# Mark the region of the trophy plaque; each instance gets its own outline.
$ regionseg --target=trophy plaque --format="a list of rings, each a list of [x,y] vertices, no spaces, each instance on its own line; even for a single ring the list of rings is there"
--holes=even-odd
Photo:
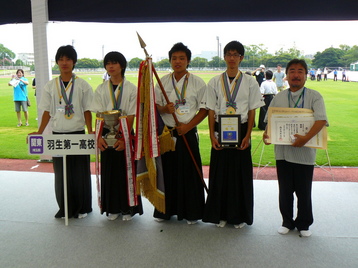
[[[115,143],[116,143],[118,139],[116,138],[118,130],[116,127],[119,123],[119,117],[121,116],[121,112],[118,110],[114,110],[110,111],[104,112],[101,114],[104,120],[105,127],[109,129],[109,132],[103,136],[106,142],[109,147],[113,147]]]
[[[224,115],[220,115],[218,116],[219,122],[219,140],[218,140],[221,145],[222,148],[236,148],[240,147],[241,141],[241,115],[236,114],[230,115],[226,114]]]

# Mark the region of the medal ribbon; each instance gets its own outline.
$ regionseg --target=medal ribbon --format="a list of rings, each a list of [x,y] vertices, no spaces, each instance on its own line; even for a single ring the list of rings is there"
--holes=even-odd
[[[306,89],[304,86],[303,90],[300,95],[297,101],[295,102],[297,103],[294,103],[294,99],[293,101],[291,94],[291,93],[290,89],[288,93],[288,97],[289,109],[291,105],[290,106],[290,102],[291,98],[294,104],[294,108],[303,108],[304,106],[304,97],[305,89]],[[302,96],[302,102],[301,107],[297,107],[299,102],[301,99]]]
[[[226,103],[226,107],[231,107],[235,109],[236,110],[237,108],[235,100],[237,96],[242,79],[243,75],[242,75],[241,71],[239,71],[235,78],[235,85],[232,86],[231,91],[227,80],[227,75],[225,71],[222,75],[222,81],[223,91],[227,101]]]
[[[113,106],[113,110],[120,110],[119,108],[121,103],[123,92],[123,86],[124,80],[117,86],[116,90],[113,90],[113,85],[111,81],[109,79],[109,84],[108,82],[110,94]],[[115,96],[115,92],[118,88],[119,92],[118,91],[117,96]]]
[[[65,114],[68,118],[69,117],[74,113],[72,101],[73,92],[75,81],[75,74],[73,74],[71,79],[69,83],[65,89],[65,87],[63,82],[62,79],[60,81],[61,95],[66,105],[65,106]],[[69,98],[67,98],[67,96],[66,92],[70,85],[71,85],[71,88]],[[72,81],[72,86],[71,84]]]
[[[185,98],[187,86],[188,84],[189,73],[187,73],[185,78],[184,83],[183,82],[181,93],[179,90],[176,86],[175,83],[174,73],[172,73],[172,83],[175,90],[176,95],[178,100],[175,101],[175,108],[178,108],[180,104],[183,104],[183,106],[186,102]]]

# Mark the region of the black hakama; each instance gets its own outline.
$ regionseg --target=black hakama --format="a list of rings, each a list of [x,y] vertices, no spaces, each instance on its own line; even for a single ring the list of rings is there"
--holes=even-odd
[[[67,180],[68,218],[78,218],[78,215],[92,212],[92,199],[91,182],[90,159],[90,155],[66,155]],[[59,210],[55,216],[55,218],[65,217],[64,195],[63,176],[63,157],[53,157],[53,164],[55,176],[55,192],[56,198],[59,208]],[[68,133],[53,132],[53,134],[85,134],[85,131],[77,131]]]
[[[203,221],[217,224],[222,220],[235,225],[246,222],[250,226],[253,222],[253,171],[251,153],[251,146],[244,150],[230,149],[217,150],[211,149],[211,155],[209,177],[209,191],[205,207]],[[247,130],[247,124],[241,124],[241,137],[244,137]]]
[[[127,183],[127,172],[125,155],[125,151],[117,151],[113,148],[109,148],[102,152],[101,153],[101,198],[102,208],[101,213],[106,212],[107,217],[109,213],[114,214],[130,215],[132,216],[138,213],[139,215],[143,214],[142,202],[141,201],[141,196],[137,196],[138,198],[138,205],[133,207],[129,206],[128,202]]]
[[[166,213],[164,214],[156,210],[154,212],[154,217],[169,220],[173,215],[177,215],[177,219],[181,220],[185,219],[189,221],[193,221],[202,219],[205,201],[203,184],[187,148],[184,142],[183,137],[178,135],[175,129],[172,134],[177,138],[174,152],[167,152],[161,156],[162,158],[164,180]],[[199,149],[199,142],[196,128],[193,128],[192,130],[185,134],[187,141],[198,166],[200,171],[202,172],[202,166]]]
[[[67,181],[68,210],[68,218],[78,218],[78,214],[83,214],[92,212],[92,199],[91,184],[90,161],[90,155],[66,155]],[[55,175],[55,192],[58,205],[60,209],[55,216],[57,218],[65,217],[64,197],[63,176],[63,157],[53,157],[53,164]]]

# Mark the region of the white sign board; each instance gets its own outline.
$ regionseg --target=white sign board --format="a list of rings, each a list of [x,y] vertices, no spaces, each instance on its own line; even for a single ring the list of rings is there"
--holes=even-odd
[[[44,154],[45,155],[57,156],[68,155],[82,155],[95,154],[95,134],[80,134],[82,135],[74,134],[57,134],[55,135],[29,135],[28,138],[29,154],[40,155]]]

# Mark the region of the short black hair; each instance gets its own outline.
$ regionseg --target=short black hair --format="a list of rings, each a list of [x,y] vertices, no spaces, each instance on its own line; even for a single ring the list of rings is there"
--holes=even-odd
[[[106,54],[103,61],[104,68],[106,69],[106,66],[109,62],[114,63],[119,63],[122,69],[121,73],[123,77],[124,76],[127,65],[127,61],[123,54],[119,52],[115,51],[113,51]]]
[[[69,45],[65,45],[67,46],[62,46],[58,49],[55,58],[57,64],[58,62],[58,61],[61,57],[65,56],[69,58],[70,59],[72,59],[74,64],[73,68],[74,68],[77,61],[77,55],[76,51],[73,46]]]
[[[295,64],[299,64],[303,66],[306,72],[306,74],[308,73],[308,69],[307,64],[305,61],[306,60],[300,59],[294,59],[292,60],[287,64],[285,72],[286,72],[287,75],[289,69],[291,65]]]
[[[265,73],[265,76],[267,80],[268,80],[272,79],[273,75],[273,72],[271,70],[267,70]]]
[[[175,44],[174,44],[170,51],[169,52],[169,61],[171,61],[172,54],[176,52],[182,51],[183,53],[184,51],[186,55],[189,62],[190,62],[191,58],[191,54],[192,56],[190,49],[182,43],[180,42]]]
[[[240,42],[236,41],[232,41],[228,43],[224,48],[224,56],[228,51],[232,51],[236,50],[241,56],[244,56],[245,50],[244,46]]]

